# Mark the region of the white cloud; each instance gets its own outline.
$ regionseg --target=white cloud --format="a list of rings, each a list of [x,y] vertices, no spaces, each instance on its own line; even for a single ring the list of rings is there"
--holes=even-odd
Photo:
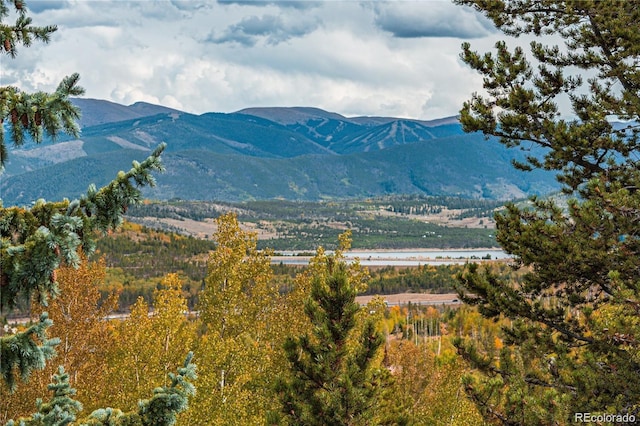
[[[285,5],[277,2],[225,2],[221,4],[208,1],[96,1],[68,0],[35,4],[34,25],[57,24],[59,29],[48,46],[35,44],[29,49],[21,49],[17,60],[3,60],[0,84],[15,84],[27,90],[53,90],[64,75],[79,72],[88,97],[105,99],[126,104],[142,101],[157,103],[195,113],[233,111],[252,106],[315,106],[346,115],[391,115],[427,119],[457,114],[462,102],[481,87],[481,80],[459,60],[461,37],[486,36],[472,41],[483,46],[492,45],[494,37],[479,19],[464,8],[441,2],[357,2],[353,1],[305,2]],[[419,28],[422,22],[435,33],[415,37],[403,36],[398,29],[401,22]]]
[[[319,25],[319,20],[302,16],[303,17],[284,18],[280,16],[266,14],[261,16],[250,16],[244,17],[241,21],[230,26],[220,35],[213,33],[205,40],[214,43],[237,43],[249,47],[256,45],[259,41],[263,41],[267,44],[274,45],[287,41],[293,38],[302,37],[316,30]]]
[[[375,22],[381,29],[390,33],[395,37],[404,38],[453,37],[462,39],[483,37],[492,33],[492,27],[488,20],[470,9],[457,6],[447,1],[432,0],[411,2],[400,1],[390,1],[376,2],[371,4],[375,14]]]

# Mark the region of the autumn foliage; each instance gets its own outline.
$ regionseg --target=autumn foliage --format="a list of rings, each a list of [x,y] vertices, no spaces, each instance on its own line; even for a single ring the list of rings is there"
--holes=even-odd
[[[320,248],[310,266],[300,271],[288,291],[282,292],[273,274],[268,253],[257,250],[255,235],[241,229],[235,216],[230,214],[218,218],[217,248],[209,255],[209,267],[197,312],[188,311],[184,282],[175,274],[168,274],[154,291],[151,305],[142,298],[132,305],[128,317],[105,320],[116,305],[117,293],[102,299],[99,290],[105,276],[104,261],[90,262],[84,258],[78,269],[70,267],[58,270],[62,293],[48,308],[55,323],[51,333],[59,338],[58,355],[45,370],[33,374],[28,385],[22,385],[13,393],[3,390],[0,406],[3,421],[33,413],[37,398],[47,394],[47,385],[62,365],[69,385],[77,391],[73,398],[82,403],[85,416],[99,407],[117,406],[125,413],[135,412],[138,400],[149,397],[148,390],[170,385],[170,374],[181,367],[184,353],[192,351],[198,364],[197,391],[189,403],[190,409],[176,417],[178,425],[262,425],[268,420],[284,424],[296,424],[274,413],[282,412],[282,388],[274,385],[290,383],[294,341],[316,327],[308,314],[311,301],[328,282],[352,282],[351,298],[366,287],[367,272],[357,264],[339,266],[334,256]],[[380,424],[428,423],[443,416],[453,419],[450,424],[480,424],[478,415],[471,403],[455,404],[462,391],[460,378],[463,372],[450,342],[451,335],[481,332],[480,316],[465,311],[463,320],[453,311],[420,306],[387,308],[380,297],[362,308],[352,302],[348,305],[351,319],[336,359],[341,367],[325,378],[325,386],[334,386],[343,379],[366,386],[352,395],[362,406],[354,405],[351,414],[335,412],[338,417],[357,415],[362,425],[375,419]],[[348,247],[349,236],[342,236],[342,247]],[[359,374],[357,364],[366,367]]]

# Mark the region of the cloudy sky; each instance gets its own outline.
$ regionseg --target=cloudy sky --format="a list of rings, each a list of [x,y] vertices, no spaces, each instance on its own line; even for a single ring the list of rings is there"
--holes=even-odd
[[[64,75],[79,72],[86,96],[126,104],[142,101],[165,105],[196,114],[207,112],[231,112],[254,106],[314,106],[348,116],[375,115],[433,119],[457,114],[462,102],[481,89],[481,78],[459,60],[461,42],[468,41],[479,51],[486,51],[503,36],[495,31],[490,23],[472,10],[444,0],[384,1],[344,1],[138,0],[26,0],[35,25],[55,24],[59,27],[49,44],[20,49],[16,59],[1,58],[0,85],[16,85],[26,90],[53,90]]]

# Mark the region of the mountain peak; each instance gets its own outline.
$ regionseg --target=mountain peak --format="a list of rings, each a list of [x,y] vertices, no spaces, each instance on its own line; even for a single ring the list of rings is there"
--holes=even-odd
[[[72,103],[80,109],[82,113],[79,123],[82,128],[123,121],[155,115],[163,113],[181,113],[181,111],[166,107],[143,102],[137,102],[128,106],[105,100],[89,98],[71,98]]]
[[[97,99],[73,99],[83,112],[82,140],[48,145],[35,145],[12,154],[0,184],[3,202],[11,204],[23,204],[39,198],[53,199],[74,198],[83,193],[89,183],[104,185],[119,171],[130,167],[132,159],[143,160],[146,150],[162,141],[169,145],[164,157],[166,172],[157,176],[158,187],[145,190],[145,196],[154,198],[213,199],[224,201],[277,198],[303,200],[362,197],[390,194],[422,194],[482,198],[502,198],[548,192],[557,188],[554,174],[539,171],[527,174],[515,171],[510,164],[512,158],[520,160],[524,153],[517,150],[509,150],[494,139],[487,141],[481,134],[465,134],[456,117],[425,121],[394,117],[348,117],[311,107],[246,108],[236,113],[208,113],[197,115],[143,102],[127,106]],[[87,127],[87,122],[102,124]]]
[[[252,108],[246,108],[236,112],[239,114],[252,115],[273,121],[283,125],[300,124],[306,123],[310,120],[317,119],[330,119],[342,121],[348,121],[348,119],[339,114],[326,111],[319,108],[311,107],[254,107]]]
[[[175,113],[180,114],[183,112],[178,110],[171,108],[159,105],[149,103],[141,101],[132,104],[128,107],[130,110],[140,114],[141,116],[145,116],[156,115],[162,113]]]

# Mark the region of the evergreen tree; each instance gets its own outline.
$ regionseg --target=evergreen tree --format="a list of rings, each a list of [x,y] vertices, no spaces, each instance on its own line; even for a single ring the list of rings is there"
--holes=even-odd
[[[94,250],[96,233],[105,232],[118,226],[129,205],[140,201],[140,187],[155,184],[151,172],[162,170],[160,156],[166,145],[162,144],[142,163],[135,161],[129,172],[121,171],[111,183],[98,190],[91,184],[86,195],[75,201],[48,202],[38,199],[33,207],[5,207],[0,204],[0,313],[13,307],[21,297],[28,301],[33,298],[46,307],[48,299],[58,293],[56,269],[61,265],[78,266],[81,252],[89,254]],[[0,87],[0,170],[9,156],[4,137],[4,124],[7,120],[11,140],[15,146],[21,146],[28,136],[36,143],[42,142],[45,135],[54,140],[61,130],[76,136],[79,131],[76,121],[80,114],[68,97],[82,94],[83,90],[77,86],[78,74],[63,79],[55,93],[26,93],[15,87]],[[176,414],[186,408],[188,397],[195,391],[190,381],[196,377],[190,355],[177,375],[169,374],[171,385],[155,389],[153,398],[140,402],[136,413],[123,414],[118,410],[98,410],[91,415],[90,424],[113,425],[174,425]],[[47,338],[46,330],[52,323],[44,312],[39,322],[22,332],[0,336],[0,371],[4,383],[11,389],[15,388],[18,375],[25,381],[34,369],[42,369],[46,361],[55,355],[55,346],[60,340]],[[14,58],[19,44],[27,47],[35,40],[48,42],[51,34],[56,30],[55,26],[37,27],[32,25],[24,0],[0,0],[0,51]],[[64,425],[72,423],[81,406],[70,397],[73,393],[68,383],[68,378],[61,369],[50,389],[54,391],[54,398],[50,404],[38,403],[38,412],[30,418],[17,421],[21,425]],[[3,23],[12,12],[16,17],[15,24],[9,25]]]
[[[374,364],[385,338],[377,331],[373,319],[367,319],[361,327],[357,327],[357,316],[361,307],[354,301],[357,291],[356,280],[343,260],[334,256],[325,256],[320,252],[311,268],[320,269],[318,260],[324,263],[323,271],[314,275],[309,296],[303,309],[311,324],[310,332],[294,338],[288,338],[284,347],[291,369],[289,378],[279,380],[276,389],[280,395],[281,409],[280,417],[275,413],[270,413],[268,422],[296,425],[363,425],[401,422],[402,419],[384,419],[380,398],[389,377],[388,371]]]
[[[477,54],[465,43],[461,59],[484,76],[485,95],[475,94],[461,110],[461,121],[466,131],[479,131],[498,138],[508,146],[531,150],[526,161],[515,166],[525,170],[539,168],[556,171],[568,201],[564,207],[555,201],[535,198],[524,208],[512,205],[496,217],[498,242],[527,272],[520,284],[502,278],[473,264],[460,277],[460,292],[465,302],[478,306],[481,313],[489,318],[507,318],[510,326],[503,328],[504,346],[495,357],[472,342],[457,341],[459,351],[482,373],[466,379],[465,387],[486,418],[504,424],[564,424],[572,421],[575,412],[634,414],[640,419],[639,383],[640,313],[640,192],[639,135],[640,87],[640,3],[636,1],[503,1],[460,0],[485,14],[501,31],[510,36],[537,36],[530,45],[534,66],[521,47],[510,50],[504,41],[496,43],[496,53]],[[572,108],[568,119],[561,108],[563,103]],[[564,39],[564,47],[552,44]],[[552,45],[543,44],[548,37]]]
[[[160,155],[164,149],[163,143],[142,164],[135,161],[130,172],[119,172],[115,180],[99,190],[92,185],[80,200],[56,202],[37,201],[33,207],[0,207],[0,312],[14,307],[20,297],[27,301],[34,296],[45,306],[49,297],[57,293],[56,269],[62,264],[77,266],[79,261],[79,248],[89,255],[95,247],[95,232],[104,232],[119,225],[128,206],[141,200],[139,186],[154,185],[154,179],[150,172],[162,170]],[[82,94],[83,90],[77,86],[78,76],[75,74],[64,79],[55,93],[26,93],[15,87],[0,87],[0,121],[8,120],[11,138],[15,146],[20,146],[28,135],[38,144],[45,134],[54,139],[61,130],[77,136],[78,130],[76,122],[80,112],[71,103],[69,96]],[[46,360],[54,355],[54,347],[57,341],[46,337],[46,328],[51,324],[44,313],[40,322],[24,332],[14,335],[0,336],[0,369],[4,382],[11,388],[15,387],[17,373],[25,380],[33,369],[42,368]],[[50,34],[57,30],[55,26],[33,27],[24,0],[0,0],[0,25],[1,49],[14,58],[19,44],[29,46],[33,40],[49,41]],[[8,152],[4,138],[4,125],[0,133],[0,168],[5,164]],[[7,25],[3,23],[13,9],[17,17],[14,25]]]

